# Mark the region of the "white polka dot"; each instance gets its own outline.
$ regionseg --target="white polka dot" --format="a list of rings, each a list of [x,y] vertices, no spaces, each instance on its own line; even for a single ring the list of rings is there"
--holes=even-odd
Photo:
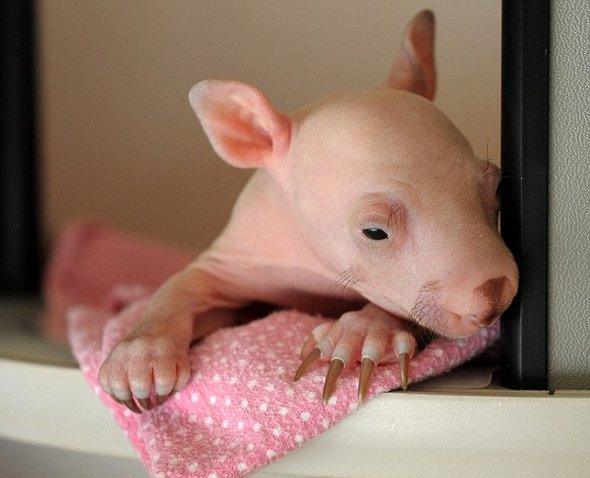
[[[239,463],[236,468],[239,472],[243,472],[247,470],[247,465],[244,463]]]
[[[215,405],[217,401],[217,397],[215,396],[210,396],[209,398],[209,402],[213,405]]]
[[[192,413],[189,417],[189,423],[195,423],[197,420],[197,416],[193,414]]]
[[[259,364],[258,364],[256,368],[257,368],[258,371],[264,371],[265,369],[265,365],[261,363]]]
[[[243,430],[245,426],[243,422],[242,423],[241,421],[237,423],[237,426],[238,430]]]
[[[324,419],[322,422],[322,427],[323,425],[324,429],[328,429],[330,425],[330,423],[328,419]]]
[[[319,383],[324,381],[325,377],[324,377],[320,375],[314,375],[312,378],[312,382],[315,383]]]
[[[306,391],[305,394],[305,396],[308,402],[315,402],[317,397],[315,392],[313,391]]]
[[[191,472],[195,472],[198,468],[198,464],[194,462],[190,464],[189,463],[188,470]]]
[[[204,423],[209,426],[210,425],[213,423],[213,419],[211,417],[207,417],[204,419]]]
[[[255,423],[253,426],[253,430],[256,432],[258,432],[262,429],[262,425],[259,423]]]
[[[275,435],[277,437],[281,435],[282,431],[281,427],[277,427],[272,430],[273,435]]]
[[[295,394],[295,392],[293,388],[288,388],[285,390],[285,394],[290,397],[293,397]]]
[[[247,383],[247,387],[250,389],[253,389],[258,384],[257,380],[252,380]]]
[[[169,465],[173,467],[175,467],[180,463],[181,459],[178,457],[174,457],[169,461]]]
[[[161,471],[156,474],[156,478],[165,478],[167,474],[165,473],[167,472]]]
[[[174,443],[170,440],[165,440],[163,444],[166,447],[171,447],[173,444]]]
[[[219,438],[217,438],[213,441],[213,445],[215,446],[219,446],[222,442],[221,438],[217,437]]]
[[[218,478],[218,475],[215,473],[210,473],[208,476],[208,478]]]
[[[201,373],[199,372],[197,372],[194,377],[194,381],[195,380],[199,381],[203,379],[203,377]]]
[[[275,390],[275,385],[271,383],[265,386],[265,390],[269,392],[274,392]]]
[[[327,404],[332,406],[336,404],[338,401],[337,397],[336,396],[332,396],[328,401]]]
[[[457,339],[456,342],[457,346],[461,348],[464,348],[466,344],[466,343],[465,339]]]
[[[212,379],[214,383],[219,383],[221,380],[221,378],[219,374],[215,374]]]
[[[308,412],[302,412],[300,416],[303,421],[308,421],[310,418],[310,413]]]
[[[204,435],[200,434],[197,434],[194,439],[194,440],[198,442],[203,440],[204,439]]]
[[[279,411],[279,414],[282,416],[286,416],[288,413],[289,409],[285,407],[281,407]]]
[[[227,459],[227,455],[219,455],[221,456],[217,457],[217,461],[221,463],[225,462]]]
[[[229,422],[226,418],[226,420],[223,420],[222,424],[222,428],[228,428],[229,426]]]
[[[191,400],[194,404],[195,403],[199,400],[199,395],[196,393],[192,393],[191,396]]]
[[[228,383],[231,385],[234,385],[238,383],[238,378],[234,376],[230,378]]]
[[[265,402],[264,402],[260,404],[259,409],[262,412],[266,412],[268,409],[268,404]]]
[[[484,328],[480,330],[480,335],[485,338],[488,336],[488,329]]]
[[[276,452],[274,450],[269,449],[267,450],[266,451],[266,455],[268,459],[272,458],[276,456]]]
[[[243,367],[242,368],[246,366],[247,365],[247,361],[244,359],[239,359],[237,363],[239,367]]]
[[[302,443],[304,439],[304,437],[302,435],[298,434],[296,435],[295,435],[294,439],[296,443]]]
[[[443,356],[444,354],[443,350],[439,348],[435,348],[433,351],[434,355],[439,358]]]
[[[247,450],[249,451],[253,451],[255,449],[255,445],[253,443],[249,443],[247,446]]]
[[[231,398],[227,397],[224,400],[224,405],[227,407],[231,406],[232,402]]]
[[[179,400],[181,399],[181,395],[180,392],[175,392],[173,396],[173,397],[175,400]]]

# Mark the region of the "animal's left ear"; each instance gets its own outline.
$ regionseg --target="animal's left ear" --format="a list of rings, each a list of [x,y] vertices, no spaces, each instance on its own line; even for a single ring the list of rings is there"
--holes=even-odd
[[[290,137],[290,121],[287,116],[275,110],[271,103],[257,88],[241,82],[221,80],[205,80],[194,86],[190,91],[189,100],[207,135],[211,144],[219,156],[231,165],[241,168],[256,168],[270,165],[272,160],[284,155],[288,148]]]
[[[435,23],[433,13],[427,9],[415,15],[406,27],[401,47],[395,59],[386,85],[397,89],[401,89],[416,93],[430,100],[434,99],[436,87],[436,76],[434,56],[434,41]]]

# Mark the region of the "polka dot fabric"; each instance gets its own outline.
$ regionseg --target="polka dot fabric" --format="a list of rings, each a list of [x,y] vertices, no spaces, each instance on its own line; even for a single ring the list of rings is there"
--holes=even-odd
[[[122,338],[140,316],[146,300],[139,300],[113,316],[103,310],[84,308],[72,309],[69,315],[70,342],[86,380],[113,414],[135,448],[152,476],[159,478],[187,477],[226,478],[243,476],[275,460],[326,430],[355,409],[357,405],[358,365],[351,366],[342,373],[336,392],[327,404],[323,406],[321,396],[327,365],[319,364],[296,384],[292,379],[299,364],[299,349],[312,329],[326,319],[311,316],[295,311],[281,311],[243,326],[219,330],[190,349],[192,376],[187,386],[170,397],[164,405],[138,415],[115,403],[100,389],[96,378],[99,367],[115,343]],[[496,325],[470,338],[458,340],[438,340],[432,343],[412,361],[410,379],[414,382],[443,373],[478,354],[497,338],[499,329]],[[368,397],[400,387],[399,370],[396,364],[376,367]]]

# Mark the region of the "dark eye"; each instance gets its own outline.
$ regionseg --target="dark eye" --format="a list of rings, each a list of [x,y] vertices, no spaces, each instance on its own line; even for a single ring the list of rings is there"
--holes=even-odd
[[[379,241],[383,240],[388,238],[388,234],[384,231],[382,229],[376,228],[367,228],[362,230],[362,233],[368,238],[372,240]]]

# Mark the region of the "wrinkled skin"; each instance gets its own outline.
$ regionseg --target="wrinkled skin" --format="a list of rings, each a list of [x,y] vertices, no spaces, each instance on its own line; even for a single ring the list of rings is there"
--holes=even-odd
[[[393,358],[401,363],[403,387],[407,386],[408,364],[418,348],[410,322],[447,337],[464,337],[490,325],[510,304],[517,291],[518,271],[512,256],[498,235],[496,190],[500,179],[498,167],[476,158],[466,139],[433,103],[435,76],[433,53],[434,21],[431,12],[421,12],[409,23],[388,80],[376,89],[333,94],[290,114],[278,113],[263,94],[250,85],[231,81],[207,80],[192,88],[189,99],[218,156],[236,167],[258,168],[237,201],[229,223],[219,238],[194,263],[168,280],[151,299],[144,316],[127,337],[115,347],[99,371],[99,383],[108,394],[137,413],[157,405],[186,384],[190,374],[187,356],[190,343],[219,328],[236,323],[240,309],[255,301],[316,312],[341,318],[314,330],[302,350],[302,364],[294,379],[299,379],[318,359],[331,360],[324,391],[324,401],[333,393],[339,373],[346,364],[361,360],[359,399],[364,399],[374,364]]]

